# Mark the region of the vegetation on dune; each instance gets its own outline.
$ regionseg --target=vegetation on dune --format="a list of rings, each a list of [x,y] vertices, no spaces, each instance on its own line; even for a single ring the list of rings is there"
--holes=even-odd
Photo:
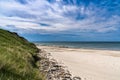
[[[35,45],[29,42],[25,39],[21,37],[19,37],[16,33],[12,33],[8,31],[0,29],[0,80],[42,80],[44,79],[40,76],[42,76],[37,68],[35,64],[35,60],[34,57],[38,54],[36,54],[39,50],[37,49]]]

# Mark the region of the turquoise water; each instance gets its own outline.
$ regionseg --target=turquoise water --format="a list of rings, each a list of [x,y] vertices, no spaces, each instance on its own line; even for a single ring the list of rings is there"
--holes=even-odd
[[[74,48],[78,48],[89,49],[99,49],[112,50],[120,50],[120,42],[33,42],[38,45],[52,46],[66,47]]]

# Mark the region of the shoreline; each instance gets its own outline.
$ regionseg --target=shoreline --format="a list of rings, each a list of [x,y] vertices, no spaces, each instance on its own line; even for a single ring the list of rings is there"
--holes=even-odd
[[[44,50],[49,53],[51,53],[52,57],[59,62],[60,62],[64,63],[65,67],[66,65],[68,69],[73,76],[79,76],[83,79],[81,80],[118,80],[120,79],[119,74],[120,76],[120,51],[101,50],[84,49],[65,48],[46,46],[36,46],[40,49]]]
[[[64,48],[65,48],[78,49],[91,50],[100,50],[113,51],[120,51],[120,49],[116,49],[104,48],[84,48],[80,47],[82,48],[76,47],[74,47],[70,46],[72,47],[68,46],[60,45],[61,46],[55,45],[41,45],[38,43],[33,43],[37,46],[42,46],[51,47]]]

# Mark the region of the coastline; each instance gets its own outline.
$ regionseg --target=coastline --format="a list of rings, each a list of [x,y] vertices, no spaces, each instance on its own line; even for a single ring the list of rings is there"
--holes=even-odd
[[[119,74],[120,76],[120,51],[101,50],[84,49],[80,49],[66,48],[57,47],[51,46],[53,47],[49,46],[37,46],[38,48],[43,50],[51,54],[53,58],[59,62],[59,63],[63,63],[68,69],[73,76],[78,76],[82,78],[82,80],[118,80],[120,79]]]
[[[80,49],[84,49],[97,50],[103,50],[116,51],[120,51],[120,43],[119,45],[120,42],[33,42],[38,46],[48,46],[53,47],[66,48]]]

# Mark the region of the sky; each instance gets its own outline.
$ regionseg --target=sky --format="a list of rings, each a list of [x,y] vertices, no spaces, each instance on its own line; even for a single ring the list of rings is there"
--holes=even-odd
[[[30,41],[120,41],[120,0],[0,0],[0,28],[8,30],[14,32],[16,32]]]

